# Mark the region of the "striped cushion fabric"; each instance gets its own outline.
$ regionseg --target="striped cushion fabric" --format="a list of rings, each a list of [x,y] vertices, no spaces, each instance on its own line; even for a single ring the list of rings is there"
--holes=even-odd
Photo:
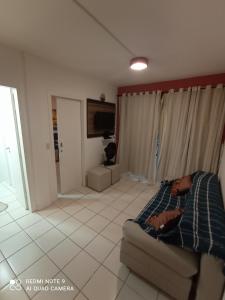
[[[225,215],[219,181],[216,174],[199,171],[193,174],[192,173],[193,182],[192,187],[188,193],[182,196],[174,197],[170,194],[171,185],[170,182],[163,182],[159,191],[149,202],[146,206],[140,213],[134,221],[140,225],[144,231],[151,235],[152,237],[157,238],[167,243],[177,245],[183,248],[189,248],[196,252],[207,253],[216,256],[225,260]],[[153,226],[145,222],[149,217],[167,210],[171,210],[177,208],[181,208],[185,210],[177,226],[166,233],[161,233],[160,231],[156,231]]]

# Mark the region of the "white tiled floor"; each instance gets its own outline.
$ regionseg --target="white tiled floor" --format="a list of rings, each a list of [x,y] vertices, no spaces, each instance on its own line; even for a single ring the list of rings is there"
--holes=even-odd
[[[0,215],[0,299],[9,300],[15,299],[22,300],[32,299],[37,300],[51,300],[55,299],[70,300],[166,300],[170,299],[161,293],[154,287],[150,285],[130,272],[125,265],[121,264],[119,259],[120,249],[120,242],[122,235],[122,225],[126,219],[134,217],[153,195],[157,188],[123,178],[113,186],[101,193],[97,193],[84,186],[70,195],[62,196],[54,204],[42,211],[33,214],[23,209],[12,195],[8,194],[4,188],[0,187],[0,201],[7,202],[9,206],[7,210]],[[10,286],[9,281],[13,279],[22,281],[22,290],[15,290],[16,284]],[[39,279],[36,283],[28,282],[27,279]],[[59,291],[63,288],[68,290]]]

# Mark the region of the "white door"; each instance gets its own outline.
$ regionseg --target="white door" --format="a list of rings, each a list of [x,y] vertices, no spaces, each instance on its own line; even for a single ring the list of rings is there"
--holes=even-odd
[[[60,189],[61,193],[65,193],[69,192],[82,185],[81,143],[81,112],[80,101],[72,100],[61,98],[57,98],[57,120],[58,132],[59,154],[60,180]]]

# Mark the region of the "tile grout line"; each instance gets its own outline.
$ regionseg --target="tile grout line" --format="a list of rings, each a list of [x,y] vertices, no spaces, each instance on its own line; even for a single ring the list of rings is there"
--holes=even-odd
[[[13,270],[13,272],[16,278],[31,267],[33,265],[46,255],[57,268],[60,271],[68,278],[66,274],[63,271],[63,270],[58,267],[48,254],[49,252],[53,250],[60,244],[64,241],[65,241],[68,236],[67,237],[64,233],[65,238],[55,245],[54,247],[50,249],[46,252],[37,244],[36,240],[34,240],[31,238],[32,239],[31,243],[28,244],[21,248],[13,254],[15,254],[19,251],[26,247],[28,245],[34,242],[37,247],[43,252],[43,255],[36,260],[29,266],[20,273],[17,276]],[[97,260],[86,251],[85,250],[85,248],[82,248],[69,238],[69,240],[79,247],[81,250],[74,256],[72,258],[67,264],[62,267],[64,268],[78,255],[84,250],[86,254],[90,255],[99,265],[99,261]],[[97,234],[93,239],[89,241],[89,243],[84,246],[86,247],[100,234]],[[49,231],[54,228],[56,229],[56,225],[55,227],[52,223],[51,225],[53,225],[53,228],[50,229],[42,235],[42,236]],[[23,230],[21,231],[26,231],[19,225],[21,224],[16,224]],[[38,292],[32,296],[32,298],[36,296]],[[8,264],[9,264],[7,259],[8,258],[4,258],[6,259]],[[79,289],[74,282],[73,282],[78,289]],[[115,245],[112,250],[117,246]],[[10,269],[12,269],[10,265]],[[74,233],[76,231],[75,229]],[[100,264],[99,268],[101,266]],[[112,273],[113,275],[115,274],[113,273]],[[6,286],[8,284],[7,282]],[[79,229],[78,227],[77,230]],[[109,254],[110,255],[111,251]],[[105,258],[106,259],[108,256]]]
[[[8,263],[7,259],[5,259],[7,263],[7,264],[14,275],[14,278],[18,279],[16,278],[18,278],[16,274],[9,263]],[[1,287],[0,291],[2,291],[5,287],[9,285],[9,282],[8,282],[3,286]],[[22,288],[25,293],[28,297],[28,299],[31,299],[24,288],[23,289],[23,285]]]
[[[97,213],[95,211],[95,216],[91,217],[91,218],[84,222],[79,221],[81,220],[76,219],[74,215],[70,215],[69,217],[65,219],[60,223],[56,225],[52,224],[47,218],[49,216],[44,217],[40,216],[41,218],[42,219],[32,224],[25,228],[24,228],[17,223],[17,220],[13,221],[23,230],[26,235],[33,240],[33,238],[25,231],[29,228],[45,220],[47,222],[54,228],[58,230],[62,233],[67,237],[68,237],[65,233],[58,228],[56,227],[63,223],[71,217],[80,222],[82,225],[75,229],[69,236],[71,235],[82,226],[84,225],[95,231],[95,232],[105,238],[111,242],[115,243],[115,242],[102,235],[101,234],[101,232],[105,230],[105,228],[109,226],[112,223],[118,225],[116,226],[120,226],[120,225],[113,222],[113,220],[110,220],[105,217],[100,215],[99,213],[103,210],[106,208],[104,208]],[[97,232],[86,223],[90,221],[90,220],[96,216],[97,215],[98,215],[108,220],[109,222],[103,229],[98,232]],[[8,257],[9,258],[17,252],[27,246],[30,242],[18,250]],[[39,236],[38,236],[37,240],[38,239],[45,234],[49,232],[52,228],[51,228]],[[14,236],[18,233],[22,232],[20,231],[11,236],[7,239],[4,240],[0,243],[4,242]],[[118,215],[126,209],[129,205],[123,209]],[[136,196],[132,202],[133,203],[136,199],[137,198]],[[63,210],[60,208],[59,208],[59,209]],[[74,242],[73,239],[72,242]]]
[[[47,233],[52,229],[54,228],[58,230],[67,237],[69,237],[70,236],[82,226],[87,226],[91,229],[95,231],[98,234],[96,235],[101,235],[104,239],[105,238],[111,242],[115,243],[115,244],[119,243],[119,241],[116,243],[113,241],[102,235],[101,234],[101,232],[105,230],[105,228],[109,226],[112,223],[118,225],[116,226],[120,226],[120,225],[113,222],[113,220],[110,220],[105,217],[100,215],[99,213],[103,210],[106,208],[104,208],[97,213],[95,211],[95,216],[91,217],[91,218],[84,222],[80,222],[81,221],[77,219],[76,219],[74,215],[70,215],[69,217],[65,219],[60,223],[56,225],[52,224],[49,220],[46,220],[48,216],[44,217],[40,216],[41,218],[42,219],[32,224],[25,228],[24,228],[17,223],[17,220],[13,221],[22,229],[27,236],[33,240],[33,238],[25,231],[29,228],[39,223],[44,220],[50,224],[53,228],[51,228],[39,236],[38,236],[37,240],[38,239],[42,236]],[[73,217],[73,218],[81,223],[82,225],[77,228],[69,235],[68,236],[62,231],[58,228],[56,227],[63,223],[71,217]],[[90,220],[96,216],[97,215],[99,215],[104,218],[108,220],[109,222],[103,229],[98,232],[97,232],[86,223],[90,221]],[[32,241],[31,242],[27,244],[18,250],[8,257],[9,258],[17,252],[19,251],[28,245],[32,243]],[[22,232],[20,231],[11,236],[7,239],[4,240],[0,243],[4,242],[14,236],[18,233]],[[127,207],[126,207],[117,215],[121,214]],[[133,203],[136,199],[137,198],[136,196],[132,202]],[[73,243],[74,241],[70,239]],[[59,208],[59,209],[63,210],[60,208]],[[90,241],[91,242],[93,239]],[[86,245],[87,246],[89,243]],[[55,248],[51,249],[52,250]],[[6,258],[4,255],[3,256]]]
[[[67,214],[68,218],[65,219],[59,223],[55,225],[50,222],[47,218],[55,213],[54,211],[46,216],[39,215],[41,219],[25,228],[16,222],[25,216],[23,216],[13,220],[21,229],[21,230],[31,238],[31,242],[27,244],[23,247],[19,249],[13,254],[9,257],[4,259],[6,260],[19,251],[33,242],[34,242],[43,253],[43,254],[39,259],[34,262],[27,268],[17,275],[13,272],[16,278],[35,263],[46,255],[54,264],[59,270],[58,274],[60,271],[68,278],[66,274],[61,270],[64,268],[78,255],[83,251],[92,257],[99,265],[99,266],[89,279],[87,283],[83,286],[81,290],[78,288],[79,291],[81,291],[91,279],[100,267],[102,266],[105,268],[122,282],[126,282],[128,277],[124,280],[122,280],[115,274],[103,264],[106,260],[120,243],[120,239],[117,243],[101,235],[102,231],[103,231],[112,223],[116,225],[122,227],[118,224],[113,222],[116,217],[117,217],[126,210],[127,207],[133,203],[136,199],[145,189],[141,190],[136,194],[132,201],[129,202],[127,206],[125,206],[123,210],[119,210],[112,206],[111,203],[118,200],[125,194],[127,194],[125,191],[121,193],[120,197],[117,199],[110,196],[106,194],[109,198],[110,197],[114,200],[109,203],[104,203],[104,208],[103,208],[97,212],[89,209],[87,204],[81,205],[83,207],[78,211],[71,215],[64,210],[63,208],[67,207],[67,205],[61,207],[54,203],[49,206],[56,205],[56,209],[57,208]],[[78,246],[81,250],[74,256],[72,258],[66,265],[64,265],[62,269],[57,266],[47,254],[54,249],[60,244],[68,238],[72,242],[77,245],[70,237],[73,233],[77,231],[81,226],[87,226],[93,230],[87,223],[88,222],[97,215],[102,217],[106,219],[110,222],[103,228],[98,232],[94,230],[96,234],[93,239],[92,239],[83,247]],[[84,249],[99,235],[114,244],[113,247],[107,255],[101,263],[94,257]],[[81,223],[79,219],[78,221],[82,224],[68,235],[61,231],[57,226],[63,223],[71,217],[77,220],[75,216],[81,209],[85,208],[95,213],[95,215],[86,221]],[[36,240],[48,232],[54,228],[59,231],[66,237],[58,243],[52,248],[46,252],[37,244]],[[52,227],[44,233],[35,239],[32,238],[25,230],[38,223],[44,220],[49,223]],[[118,214],[111,220],[104,216],[100,215],[101,212],[108,207],[114,208],[114,209],[118,210]],[[95,199],[97,200],[105,196],[103,194],[99,197]],[[77,200],[80,200],[89,194],[86,194]],[[68,206],[74,201],[72,201]],[[10,238],[14,236],[13,234]],[[118,295],[120,291],[116,294]],[[123,284],[120,290],[122,289]],[[33,297],[37,294],[36,293]]]
[[[129,273],[127,277],[124,281],[122,279],[117,276],[110,270],[104,265],[104,263],[108,257],[109,257],[112,252],[117,246],[117,243],[115,247],[113,247],[113,248],[101,263],[99,266],[92,275],[86,283],[82,288],[82,291],[88,283],[93,277],[96,272],[101,268],[99,267],[103,267],[110,271],[110,273],[111,273],[115,276],[123,283],[120,288],[116,295],[115,300],[119,295],[119,294],[126,283],[129,275]],[[134,200],[135,201],[138,196],[138,195],[137,195],[132,202],[132,204]],[[104,230],[100,231],[98,235],[102,235],[100,233]],[[129,206],[125,207],[123,211],[128,207]],[[87,247],[89,243],[85,246]],[[97,262],[96,258],[92,257],[96,260]],[[106,227],[110,224],[110,223],[109,223]],[[86,253],[85,249],[84,250]],[[90,255],[89,252],[88,254]],[[114,222],[110,222],[112,223]]]
[[[77,256],[83,251],[88,255],[92,257],[99,265],[99,266],[87,282],[82,288],[82,289],[79,289],[76,284],[72,281],[75,285],[77,289],[81,291],[84,287],[94,275],[101,266],[105,267],[111,273],[115,276],[122,282],[124,281],[122,279],[117,276],[103,264],[108,257],[111,253],[117,246],[117,244],[115,245],[114,246],[102,262],[100,262],[93,256],[89,253],[87,252],[85,248],[100,234],[98,234],[86,244],[84,248],[79,247],[81,250],[74,256],[71,259],[68,263],[64,265],[62,269],[58,267],[48,254],[49,252],[53,250],[60,244],[64,241],[66,240],[66,238],[61,241],[52,248],[48,250],[48,252],[43,251],[37,243],[33,240],[34,243],[38,246],[40,250],[44,252],[44,254],[31,265],[24,270],[19,274],[16,277],[20,275],[28,269],[34,264],[46,255],[54,264],[59,270],[59,271],[57,274],[61,271],[64,275],[65,276],[68,278],[66,274],[63,271],[64,268]],[[77,245],[75,242],[68,237],[70,241],[71,241]],[[38,292],[31,298],[33,298],[40,292]],[[70,279],[69,279],[70,281],[72,280]]]

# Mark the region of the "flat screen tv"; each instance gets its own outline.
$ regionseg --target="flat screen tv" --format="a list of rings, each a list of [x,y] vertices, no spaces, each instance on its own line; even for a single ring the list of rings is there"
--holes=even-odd
[[[114,134],[115,122],[115,113],[111,112],[96,112],[94,118],[94,126],[96,130],[100,130],[104,132],[106,131],[110,133],[110,134]]]
[[[87,138],[104,137],[107,135],[110,136],[114,134],[115,127],[116,111],[116,107],[115,103],[107,102],[103,102],[101,101],[88,98],[87,101]]]

